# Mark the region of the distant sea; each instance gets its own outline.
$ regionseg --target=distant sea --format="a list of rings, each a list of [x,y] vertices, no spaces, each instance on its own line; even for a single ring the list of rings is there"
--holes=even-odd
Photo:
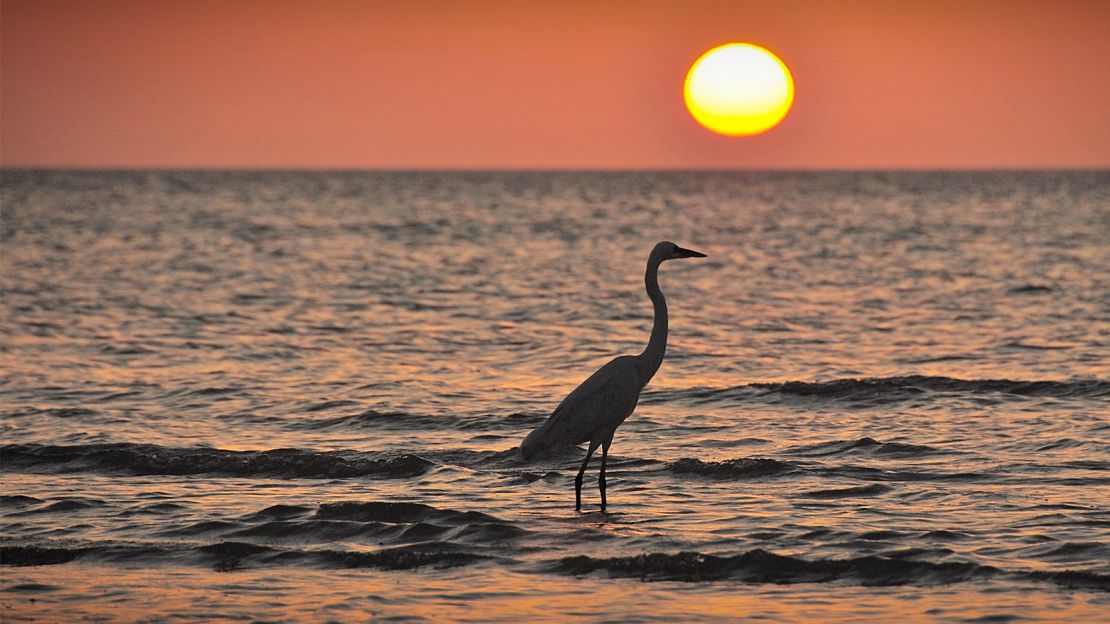
[[[5,622],[82,620],[246,621],[780,621],[1105,622],[1110,611],[1110,171],[994,172],[142,172],[4,170],[0,177],[0,616]],[[575,513],[573,481],[583,450],[534,463],[520,460],[517,445],[581,380],[614,356],[643,349],[653,313],[642,286],[647,253],[661,239],[705,252],[709,258],[664,264],[660,280],[671,310],[668,358],[613,441],[608,472],[609,514],[598,511],[596,458],[586,475],[583,513]]]

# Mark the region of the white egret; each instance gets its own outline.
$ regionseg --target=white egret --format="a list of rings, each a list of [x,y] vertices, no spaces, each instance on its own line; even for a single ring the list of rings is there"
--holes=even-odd
[[[563,400],[545,422],[526,437],[521,446],[522,457],[527,460],[537,455],[546,454],[566,446],[589,442],[585,458],[575,480],[576,496],[576,512],[581,510],[581,488],[584,474],[592,455],[600,444],[603,450],[598,484],[601,498],[601,511],[606,510],[606,484],[605,475],[607,456],[616,428],[635,410],[641,392],[660,367],[665,354],[668,331],[668,316],[665,298],[658,284],[658,269],[662,262],[673,259],[705,257],[703,253],[682,248],[668,241],[657,243],[649,256],[645,277],[646,290],[654,308],[654,324],[648,344],[642,353],[635,356],[620,356],[607,363],[582,383]]]

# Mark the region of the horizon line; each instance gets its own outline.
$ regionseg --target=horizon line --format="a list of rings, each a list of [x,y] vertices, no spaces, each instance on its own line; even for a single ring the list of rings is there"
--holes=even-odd
[[[889,167],[867,166],[824,167],[741,167],[737,168],[721,167],[403,167],[289,166],[252,166],[234,165],[226,166],[194,165],[115,165],[103,166],[81,165],[0,165],[0,172],[151,172],[192,172],[355,173],[607,173],[827,173],[904,172],[1110,172],[1110,165],[1082,166],[981,166],[967,167],[953,166]]]

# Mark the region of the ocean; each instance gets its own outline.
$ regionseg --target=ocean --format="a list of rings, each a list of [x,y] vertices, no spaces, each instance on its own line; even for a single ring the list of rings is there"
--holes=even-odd
[[[769,621],[1097,622],[1110,613],[1110,172],[432,172],[4,171],[0,175],[0,616],[5,622],[48,621]],[[612,357],[642,351],[653,323],[643,278],[648,252],[663,239],[710,256],[664,263],[659,278],[671,312],[667,359],[614,439],[608,464],[608,512],[599,511],[596,455],[586,474],[581,514],[574,511],[574,479],[585,448],[526,463],[517,447],[569,391]]]

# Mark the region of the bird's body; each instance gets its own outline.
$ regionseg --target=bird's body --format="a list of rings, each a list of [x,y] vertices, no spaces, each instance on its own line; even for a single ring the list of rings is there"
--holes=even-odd
[[[561,402],[545,423],[529,434],[521,445],[522,456],[527,459],[552,453],[563,447],[589,442],[587,454],[576,479],[576,510],[581,507],[581,482],[590,458],[598,446],[602,446],[602,461],[599,482],[602,510],[606,509],[605,470],[608,450],[617,427],[635,410],[640,393],[659,368],[665,354],[668,330],[668,313],[665,299],[658,285],[658,267],[664,261],[678,258],[705,257],[701,253],[681,248],[665,241],[656,245],[649,257],[645,277],[646,289],[654,307],[654,322],[651,337],[645,350],[639,355],[617,357],[599,369],[582,383]]]
[[[639,383],[636,360],[634,356],[621,356],[612,360],[594,373],[566,397],[553,412],[547,421],[528,436],[521,446],[525,460],[537,455],[549,454],[564,446],[575,445],[588,441],[600,443],[611,438],[616,429],[635,409],[642,389],[647,382]]]

